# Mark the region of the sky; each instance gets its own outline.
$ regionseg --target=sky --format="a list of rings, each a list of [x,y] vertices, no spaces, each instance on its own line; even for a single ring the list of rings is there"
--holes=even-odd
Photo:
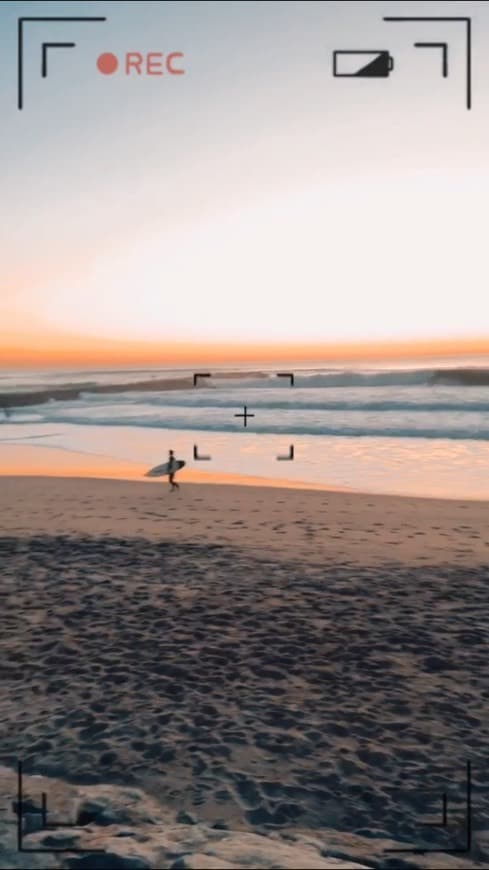
[[[31,360],[180,358],[232,353],[233,348],[263,349],[312,348],[319,356],[366,348],[421,348],[489,351],[489,298],[487,290],[487,207],[489,188],[489,2],[263,2],[13,2],[0,4],[0,364]],[[394,59],[393,73],[386,79],[333,78],[332,53],[335,49],[388,50]],[[473,108],[465,106],[465,32],[463,23],[394,23],[381,20],[390,15],[472,16],[473,22]],[[125,75],[125,52],[182,52],[183,75]],[[21,16],[88,16],[107,16],[98,23],[25,22],[24,27],[24,106],[17,109],[17,19]],[[439,50],[414,48],[418,41],[447,42],[449,75],[443,79]],[[95,62],[104,51],[116,54],[121,65],[114,75],[101,75]],[[76,42],[75,48],[48,49],[48,78],[40,77],[42,42]]]

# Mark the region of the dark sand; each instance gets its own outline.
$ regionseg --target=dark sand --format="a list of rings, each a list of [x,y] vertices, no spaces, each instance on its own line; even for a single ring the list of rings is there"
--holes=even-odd
[[[373,846],[356,861],[373,859],[384,839],[441,850],[465,845],[466,760],[471,761],[474,844],[472,855],[456,857],[450,866],[472,866],[464,858],[489,864],[484,842],[489,826],[489,750],[488,565],[429,561],[409,565],[386,552],[384,561],[363,564],[349,553],[347,533],[342,540],[343,554],[312,544],[316,560],[260,555],[237,545],[166,540],[174,529],[163,525],[161,538],[96,534],[65,535],[36,533],[32,531],[5,535],[0,542],[2,573],[0,735],[0,763],[12,768],[22,758],[25,772],[58,777],[69,782],[140,787],[163,807],[194,813],[202,823],[226,825],[235,831],[323,832],[332,829],[363,838]],[[416,867],[448,867],[446,856],[402,856]],[[422,824],[441,821],[442,793],[448,795],[449,823],[446,829]],[[111,482],[94,482],[92,509],[101,512],[102,487]],[[211,487],[201,487],[202,497],[215,507]],[[403,863],[377,863],[370,866],[401,868]],[[438,511],[435,524],[443,530],[444,516]],[[138,484],[125,484],[138,499]],[[220,521],[229,528],[232,521],[223,513]],[[88,494],[84,510],[90,513]]]

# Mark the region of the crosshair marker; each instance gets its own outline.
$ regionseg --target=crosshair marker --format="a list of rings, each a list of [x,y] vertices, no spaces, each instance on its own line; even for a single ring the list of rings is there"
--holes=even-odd
[[[464,846],[449,848],[442,846],[439,848],[391,848],[385,849],[386,852],[395,853],[409,852],[413,854],[423,854],[441,852],[452,855],[457,854],[464,854],[471,851],[472,843],[472,788],[471,763],[468,759],[466,762],[466,809],[465,813],[466,831],[466,842]],[[442,823],[428,823],[422,822],[423,826],[427,824],[434,827],[447,827],[447,797],[445,792],[442,796],[443,801],[442,816]]]
[[[294,460],[294,446],[292,443],[289,448],[289,455],[278,455],[275,459],[280,460],[287,461]]]
[[[290,385],[294,387],[294,373],[286,372],[279,372],[275,375],[278,377],[286,378],[284,377],[290,378]]]
[[[442,77],[448,77],[448,47],[447,43],[429,43],[417,42],[413,45],[418,48],[442,48]]]
[[[200,373],[194,373],[193,378],[193,383],[194,387],[197,386],[198,380],[198,378],[209,378],[211,377],[211,373],[202,373],[198,372]]]
[[[17,23],[17,106],[19,110],[23,110],[24,98],[24,25],[28,22],[58,22],[62,23],[71,22],[105,22],[107,17],[95,16],[23,16],[18,18]]]
[[[25,802],[23,795],[23,772],[22,763],[19,759],[17,767],[17,801],[15,807],[17,818],[17,851],[20,853],[44,854],[51,853],[63,853],[68,852],[81,854],[90,853],[103,853],[104,849],[98,848],[92,849],[87,847],[82,849],[72,846],[65,848],[57,848],[53,847],[49,848],[29,848],[24,846],[23,841],[23,819]],[[77,828],[78,825],[70,823],[57,823],[53,826],[47,825],[47,796],[43,791],[42,796],[41,819],[42,817],[42,830],[53,830],[60,827],[67,828]]]
[[[247,427],[247,421],[248,417],[253,417],[256,415],[247,411],[247,407],[245,404],[244,409],[244,413],[233,415],[236,417],[243,417],[244,419],[244,426]]]
[[[204,460],[211,460],[211,456],[208,456],[198,455],[198,446],[195,444],[193,448],[193,456],[194,460],[199,461]]]
[[[41,73],[42,77],[47,77],[48,72],[47,67],[47,52],[48,48],[68,48],[75,47],[76,44],[73,42],[67,43],[42,43],[42,56]]]

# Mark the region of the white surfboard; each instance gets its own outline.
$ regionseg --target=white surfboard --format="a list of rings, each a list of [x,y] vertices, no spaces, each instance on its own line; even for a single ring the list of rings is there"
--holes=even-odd
[[[166,461],[166,463],[158,465],[146,472],[144,476],[151,477],[158,477],[168,475],[170,472],[170,463]],[[185,466],[185,461],[181,460],[174,460],[172,470],[175,472],[179,470]]]

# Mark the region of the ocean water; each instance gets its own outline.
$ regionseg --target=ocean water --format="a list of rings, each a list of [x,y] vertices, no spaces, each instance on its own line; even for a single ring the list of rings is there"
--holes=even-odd
[[[481,498],[489,497],[489,366],[444,364],[436,367],[417,366],[255,367],[213,369],[211,378],[199,380],[198,386],[192,387],[194,369],[127,369],[87,371],[0,372],[0,443],[34,443],[47,449],[55,447],[141,463],[142,473],[150,466],[166,459],[169,447],[198,470],[224,472],[350,487],[366,491]],[[183,377],[191,386],[165,390],[162,381],[180,382]],[[294,386],[277,372],[294,372]],[[211,456],[211,460],[194,460],[194,445],[200,455]],[[276,458],[288,455],[293,445],[294,460]],[[243,415],[245,405],[250,415],[245,424]]]

